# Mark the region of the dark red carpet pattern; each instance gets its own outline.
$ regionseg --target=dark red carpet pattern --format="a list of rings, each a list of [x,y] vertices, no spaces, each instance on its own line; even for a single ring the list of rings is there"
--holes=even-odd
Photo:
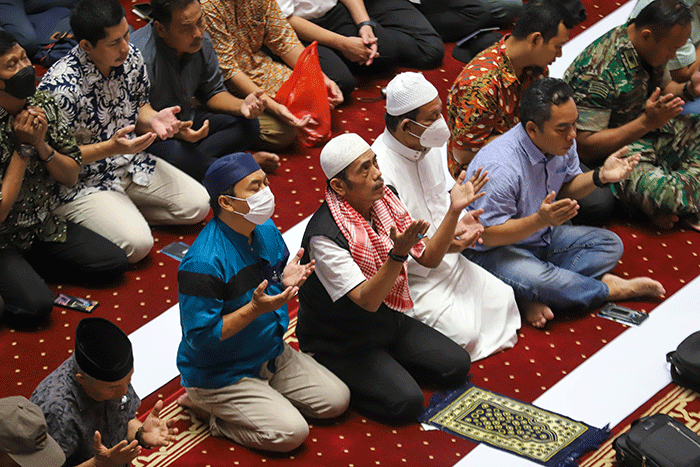
[[[250,451],[226,441],[208,437],[202,427],[190,440],[169,450],[167,456],[140,459],[138,465],[180,465],[195,466],[218,465],[332,465],[336,466],[403,465],[449,466],[459,461],[475,445],[438,431],[423,432],[418,425],[387,427],[350,412],[343,419],[329,426],[314,425],[305,446],[288,456],[274,456]],[[473,364],[473,383],[529,403],[624,330],[625,326],[595,317],[594,313],[559,317],[543,332],[525,326],[520,332],[520,341],[514,349]],[[53,291],[91,298],[101,303],[94,314],[112,320],[129,334],[177,302],[177,262],[157,251],[173,241],[192,242],[201,227],[187,228],[155,229],[156,246],[146,259],[129,270],[123,280],[103,290],[52,284]],[[55,307],[51,321],[39,329],[23,330],[0,326],[0,380],[0,397],[16,394],[29,396],[35,386],[71,353],[75,326],[85,314]],[[700,237],[696,232],[679,230],[661,233],[637,223],[622,219],[611,227],[624,241],[625,253],[615,272],[623,276],[647,275],[663,282],[669,296],[700,273]],[[278,202],[274,220],[282,230],[286,230],[314,212],[322,199],[325,180],[318,163],[319,148],[305,149],[295,148],[284,153],[282,167],[269,179]],[[381,89],[393,76],[361,78],[350,102],[333,112],[333,135],[348,131],[356,132],[371,142],[383,131],[384,101],[379,99]],[[159,397],[166,399],[166,408],[179,419],[178,426],[185,429],[193,425],[187,413],[170,405],[180,388],[177,378],[144,400],[141,413],[149,409]],[[463,65],[450,57],[449,48],[442,67],[424,73],[437,88],[444,103],[449,87]],[[624,2],[583,0],[590,16],[583,26],[589,26]],[[651,311],[659,302],[639,302],[623,304],[638,310]],[[129,22],[137,28],[145,24],[129,14]],[[290,305],[290,314],[294,317],[297,308]],[[158,348],[153,348],[153,357],[158,358]],[[130,1],[121,0],[129,11]]]

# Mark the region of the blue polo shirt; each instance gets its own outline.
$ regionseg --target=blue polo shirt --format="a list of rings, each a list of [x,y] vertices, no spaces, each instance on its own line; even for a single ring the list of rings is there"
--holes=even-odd
[[[484,212],[480,217],[481,223],[486,227],[503,224],[510,219],[524,218],[537,212],[548,193],[554,191],[558,193],[564,183],[570,181],[581,172],[575,143],[564,156],[547,156],[538,149],[527,134],[522,124],[518,124],[510,130],[497,138],[480,150],[468,166],[466,180],[470,178],[480,166],[489,171],[489,180],[484,189],[486,195],[472,203],[468,209],[484,208]],[[537,247],[550,244],[551,227],[547,227],[520,241],[517,245]],[[491,248],[477,244],[474,248],[482,251]]]
[[[258,377],[261,366],[266,362],[279,356],[283,349],[283,337],[289,322],[287,305],[262,315],[227,340],[221,341],[223,316],[235,311],[251,301],[255,289],[264,279],[268,279],[267,295],[278,295],[284,288],[279,281],[289,256],[289,252],[279,231],[271,220],[255,228],[251,245],[246,236],[239,234],[215,217],[201,232],[183,259],[178,274],[180,315],[183,335],[178,351],[177,362],[183,386],[212,389],[228,386],[245,377]]]

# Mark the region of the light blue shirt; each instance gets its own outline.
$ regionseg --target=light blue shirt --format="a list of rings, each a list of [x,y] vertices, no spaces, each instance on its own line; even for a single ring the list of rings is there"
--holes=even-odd
[[[559,192],[563,184],[570,181],[581,172],[575,143],[564,156],[546,156],[535,145],[527,134],[522,124],[517,125],[482,148],[468,166],[466,180],[470,178],[480,166],[489,172],[489,180],[484,188],[486,195],[474,202],[468,209],[484,208],[484,212],[480,217],[481,223],[486,227],[502,224],[511,219],[525,218],[537,212],[548,193],[552,191]],[[549,245],[551,229],[548,226],[516,244],[535,247]],[[478,250],[487,250],[491,248],[477,244],[474,248]]]

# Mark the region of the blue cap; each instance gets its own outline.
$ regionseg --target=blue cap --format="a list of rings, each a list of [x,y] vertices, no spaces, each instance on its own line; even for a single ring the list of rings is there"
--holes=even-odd
[[[240,152],[224,156],[216,160],[208,169],[202,183],[208,192],[211,198],[214,199],[244,178],[253,173],[261,169],[261,168],[250,153],[244,152]]]

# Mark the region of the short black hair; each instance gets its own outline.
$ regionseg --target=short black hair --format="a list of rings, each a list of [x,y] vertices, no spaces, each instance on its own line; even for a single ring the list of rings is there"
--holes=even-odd
[[[173,12],[183,9],[194,2],[199,2],[199,0],[151,0],[151,17],[155,20],[168,27],[172,20]]]
[[[393,132],[397,131],[398,125],[405,119],[409,119],[415,121],[420,111],[420,107],[405,113],[401,115],[395,116],[385,113],[384,118],[386,127]]]
[[[671,29],[677,25],[685,25],[691,22],[692,16],[689,8],[680,0],[655,0],[641,10],[637,16],[629,21],[630,24],[634,24],[638,28],[648,28],[652,33],[656,42],[669,35]]]
[[[3,56],[9,52],[14,46],[18,44],[18,42],[15,37],[11,34],[4,30],[0,29],[0,56]]]
[[[120,24],[126,15],[124,9],[118,0],[78,0],[73,7],[70,16],[70,26],[77,41],[86,40],[95,46],[97,42],[107,36],[106,29]]]
[[[235,190],[235,185],[233,185],[228,188],[216,196],[210,198],[210,206],[212,209],[214,217],[218,217],[222,209],[218,201],[219,197],[223,195],[226,196],[231,196],[236,197]]]
[[[524,40],[531,34],[538,31],[542,36],[545,44],[559,33],[559,24],[563,22],[568,29],[572,29],[574,25],[567,23],[559,7],[547,0],[530,0],[523,8],[512,31],[512,36],[519,40]]]
[[[569,85],[561,79],[548,77],[537,80],[530,85],[522,95],[520,106],[520,120],[524,128],[529,121],[533,121],[542,132],[544,123],[551,118],[551,109],[553,105],[560,105],[573,98],[573,91]]]

